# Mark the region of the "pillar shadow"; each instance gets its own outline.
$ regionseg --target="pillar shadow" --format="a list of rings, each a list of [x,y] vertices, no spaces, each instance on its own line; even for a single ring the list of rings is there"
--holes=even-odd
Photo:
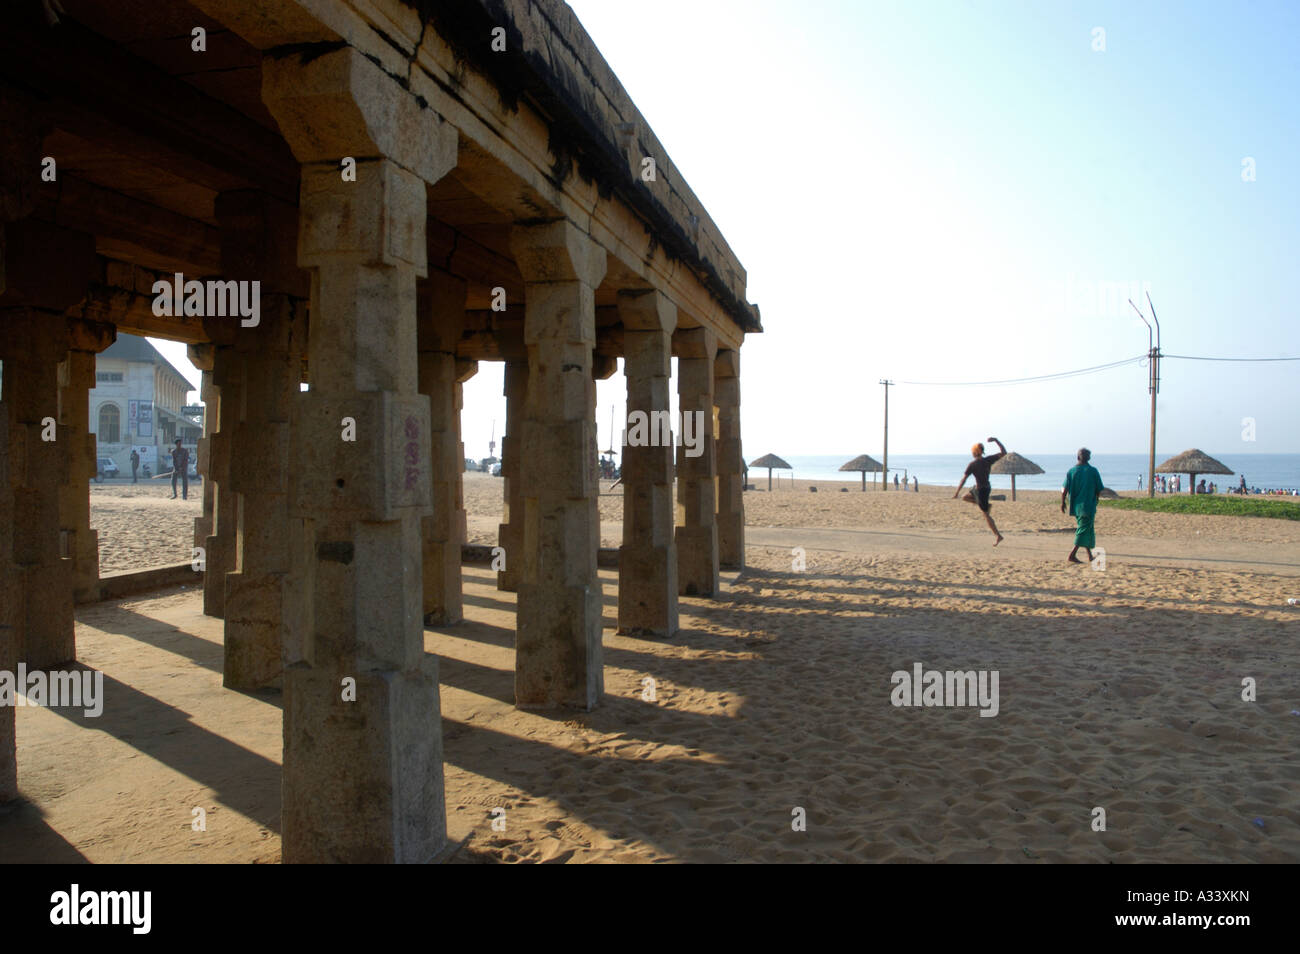
[[[85,716],[82,709],[54,708],[48,710],[88,730],[103,731],[214,791],[219,800],[264,827],[279,833],[281,769],[280,765],[190,721],[190,715],[109,676],[104,675],[103,712],[95,718]],[[75,668],[82,670],[88,668],[79,664]]]
[[[83,625],[91,626],[113,636],[128,638],[183,657],[198,666],[214,672],[222,672],[224,668],[224,645],[215,643],[166,623],[123,607],[102,605],[97,608],[93,620],[83,619],[77,620]]]
[[[88,864],[89,860],[47,823],[40,807],[20,795],[18,799],[0,806],[0,844],[5,846],[0,856],[0,863],[11,864]]]

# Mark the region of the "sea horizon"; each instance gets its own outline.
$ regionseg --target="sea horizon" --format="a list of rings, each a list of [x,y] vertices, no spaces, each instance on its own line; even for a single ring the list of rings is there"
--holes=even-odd
[[[1238,486],[1243,474],[1249,486],[1264,489],[1300,489],[1300,454],[1230,453],[1207,451],[1210,456],[1235,469],[1233,475],[1204,475],[1206,480],[1215,482],[1219,491]],[[969,454],[900,454],[890,454],[889,473],[910,480],[915,476],[921,484],[957,486],[970,458]],[[858,472],[841,472],[838,468],[857,453],[814,455],[778,455],[792,465],[793,471],[773,470],[773,479],[862,482]],[[1146,487],[1148,453],[1110,453],[1094,451],[1091,462],[1098,468],[1107,487],[1117,491],[1136,490],[1138,475]],[[1029,490],[1058,490],[1069,468],[1075,464],[1075,454],[1039,454],[1032,452],[1017,452],[1044,469],[1043,475],[1017,475],[1015,488]],[[992,487],[1011,489],[1010,475],[992,474]],[[756,484],[766,480],[766,468],[751,468],[750,481]],[[1172,455],[1157,453],[1157,466]],[[869,473],[866,480],[869,486],[880,477]],[[1183,489],[1187,490],[1187,478],[1184,474]]]

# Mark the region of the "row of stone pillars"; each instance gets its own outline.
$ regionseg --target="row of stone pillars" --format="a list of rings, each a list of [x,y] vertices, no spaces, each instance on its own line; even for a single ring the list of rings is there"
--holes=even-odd
[[[458,133],[356,50],[347,47],[316,57],[265,60],[263,97],[303,168],[299,208],[292,211],[255,192],[219,196],[224,278],[261,281],[260,324],[244,329],[237,319],[205,318],[210,344],[191,348],[210,412],[199,456],[206,478],[195,543],[205,551],[204,609],[225,620],[225,685],[248,690],[282,682],[284,717],[282,840],[284,861],[426,861],[446,842],[437,660],[424,652],[424,625],[461,619],[460,545],[464,538],[459,421],[462,387],[477,365],[454,357],[464,318],[465,286],[426,265],[426,188],[456,166]],[[524,361],[507,364],[508,429],[504,439],[507,568],[500,583],[517,588],[517,705],[592,707],[603,690],[595,415],[595,290],[605,275],[607,254],[572,221],[516,225],[510,245],[525,283]],[[681,409],[703,415],[702,455],[677,457],[678,520],[674,520],[672,447],[628,448],[620,626],[630,632],[671,633],[677,628],[677,593],[715,594],[720,560],[742,563],[738,415],[735,363],[706,329],[678,329],[676,310],[660,292],[640,290],[619,295],[626,333],[630,407],[667,411],[671,354],[678,351]],[[98,350],[52,333],[48,317],[5,316],[0,339],[6,409],[0,424],[0,571],[6,632],[0,652],[44,666],[72,660],[72,568],[94,548],[85,513],[60,486],[89,476],[60,457],[69,446],[84,450],[86,360],[69,352]],[[51,406],[64,428],[57,448],[37,445],[35,432]],[[12,760],[0,735],[0,796]],[[343,181],[337,161],[357,156],[355,181]],[[311,390],[300,393],[305,352]]]

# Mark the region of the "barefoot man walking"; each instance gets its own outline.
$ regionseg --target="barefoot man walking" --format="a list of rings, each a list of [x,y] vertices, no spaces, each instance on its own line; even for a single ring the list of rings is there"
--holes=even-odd
[[[991,466],[1007,453],[1001,441],[992,436],[988,440],[998,445],[1000,452],[984,457],[984,443],[977,443],[971,447],[973,459],[966,469],[954,495],[954,499],[959,496],[967,478],[974,477],[975,487],[963,499],[976,504],[984,514],[987,524],[995,535],[994,547],[1004,540],[991,516],[991,506],[989,499],[991,488],[989,474]]]
[[[1077,551],[1081,546],[1087,551],[1089,562],[1093,559],[1092,548],[1096,545],[1094,521],[1098,501],[1103,485],[1099,472],[1090,463],[1090,450],[1082,447],[1077,453],[1077,464],[1067,472],[1062,492],[1061,512],[1066,514],[1067,496],[1070,504],[1070,513],[1076,518],[1076,531],[1073,548],[1068,557],[1069,562],[1082,563],[1077,557]]]

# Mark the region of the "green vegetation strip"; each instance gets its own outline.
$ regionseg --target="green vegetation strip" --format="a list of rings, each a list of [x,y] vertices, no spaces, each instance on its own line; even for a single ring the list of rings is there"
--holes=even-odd
[[[1245,516],[1300,520],[1300,498],[1243,497],[1212,495],[1189,495],[1151,498],[1126,498],[1100,501],[1101,506],[1124,510],[1139,510],[1153,512]]]

